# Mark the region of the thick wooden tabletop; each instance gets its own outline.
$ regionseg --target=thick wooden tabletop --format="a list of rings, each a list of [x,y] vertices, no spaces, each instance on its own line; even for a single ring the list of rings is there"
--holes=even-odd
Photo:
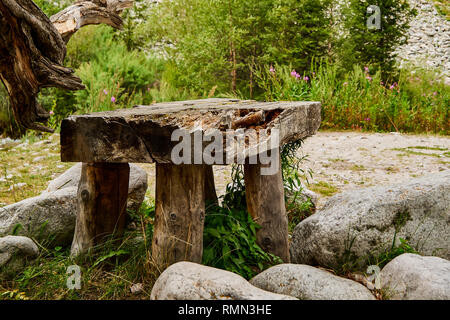
[[[156,104],[112,111],[70,116],[62,121],[61,130],[61,159],[65,162],[156,163],[170,163],[172,149],[180,142],[172,141],[172,133],[179,128],[193,134],[200,131],[204,134],[218,131],[224,135],[239,131],[264,132],[270,136],[277,129],[281,145],[293,141],[314,135],[320,126],[321,118],[321,102],[258,102],[249,100],[217,99],[204,99]],[[204,146],[209,145],[205,141]]]

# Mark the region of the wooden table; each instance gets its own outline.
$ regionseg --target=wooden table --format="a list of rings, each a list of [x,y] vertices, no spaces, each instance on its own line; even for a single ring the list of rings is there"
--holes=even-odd
[[[264,250],[280,256],[285,262],[289,262],[288,235],[288,223],[285,210],[283,182],[279,166],[269,175],[261,173],[271,165],[257,157],[263,154],[279,159],[279,150],[269,143],[277,133],[280,145],[316,134],[320,124],[321,103],[317,102],[279,102],[269,103],[223,99],[198,100],[164,103],[85,115],[71,116],[63,121],[61,127],[61,156],[63,162],[83,162],[82,175],[78,190],[78,211],[75,234],[72,246],[72,255],[84,252],[112,234],[122,235],[126,219],[126,203],[128,191],[129,163],[156,163],[156,214],[152,251],[153,260],[162,268],[172,263],[183,260],[201,262],[203,246],[203,228],[205,213],[205,201],[217,199],[214,185],[213,166],[245,161],[244,170],[248,210],[257,223],[263,227],[257,231],[257,240]],[[191,146],[190,155],[187,148],[178,154],[188,160],[181,164],[171,154],[179,149],[181,140],[173,141],[172,134],[186,132],[192,139],[186,146]],[[248,137],[231,147],[224,143],[234,136],[243,133],[250,132]],[[213,149],[207,147],[221,135],[223,139],[223,150]],[[214,157],[207,160],[198,155],[207,151]]]

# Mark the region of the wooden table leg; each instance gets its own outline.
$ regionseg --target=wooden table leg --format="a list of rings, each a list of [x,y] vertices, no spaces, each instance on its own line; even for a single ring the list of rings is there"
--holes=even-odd
[[[128,164],[104,163],[83,163],[81,177],[78,189],[78,209],[75,233],[71,250],[71,255],[77,255],[84,252],[103,241],[107,237],[112,235],[119,237],[123,234],[126,218],[126,210],[128,191],[130,169]]]
[[[156,163],[156,214],[152,247],[152,254],[154,262],[161,271],[171,264],[180,261],[188,261],[201,263],[203,250],[203,232],[205,212],[205,179],[206,171],[203,165],[184,165],[162,164]]]
[[[277,255],[286,263],[290,262],[288,238],[288,222],[285,205],[283,181],[282,180],[281,167],[275,175],[261,175],[261,168],[265,166],[260,164],[252,165],[247,163],[244,167],[244,175],[246,191],[246,198],[248,210],[252,217],[261,227],[257,232],[257,243],[267,252]]]
[[[205,171],[205,199],[206,203],[218,203],[218,199],[215,187],[215,184],[213,170],[213,166],[209,165],[204,165]]]

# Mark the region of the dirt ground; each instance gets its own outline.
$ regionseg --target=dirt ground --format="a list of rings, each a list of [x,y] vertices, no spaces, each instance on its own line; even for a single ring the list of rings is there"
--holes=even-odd
[[[323,131],[305,140],[303,146],[299,152],[299,156],[307,156],[301,167],[306,171],[311,168],[313,175],[309,180],[309,188],[319,194],[319,207],[323,205],[328,197],[341,191],[400,182],[427,174],[450,169],[450,137],[446,136],[424,135],[416,135],[392,133],[383,134],[379,133],[344,132],[335,132]],[[230,182],[231,167],[227,166],[215,166],[214,171],[217,190],[219,195],[224,193],[226,185]],[[154,196],[154,186],[155,176],[154,165],[143,165],[149,175],[149,195]]]
[[[305,163],[305,167],[314,170],[313,178],[310,182],[313,186],[325,182],[340,191],[355,189],[371,186],[397,183],[428,174],[450,169],[450,137],[446,136],[424,135],[415,135],[392,133],[383,134],[379,133],[339,132],[328,132],[324,131],[306,140],[302,150],[303,154],[308,155],[308,159]],[[326,198],[323,194],[319,199],[319,206],[325,202]]]

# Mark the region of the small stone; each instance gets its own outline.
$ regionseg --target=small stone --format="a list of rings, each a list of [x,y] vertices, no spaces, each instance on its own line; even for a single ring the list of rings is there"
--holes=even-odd
[[[36,157],[31,161],[34,163],[42,161],[46,159],[46,157],[44,156],[38,156],[40,157]]]
[[[137,294],[143,291],[143,284],[141,283],[135,283],[137,284],[133,284],[130,288],[131,293],[133,294]]]

